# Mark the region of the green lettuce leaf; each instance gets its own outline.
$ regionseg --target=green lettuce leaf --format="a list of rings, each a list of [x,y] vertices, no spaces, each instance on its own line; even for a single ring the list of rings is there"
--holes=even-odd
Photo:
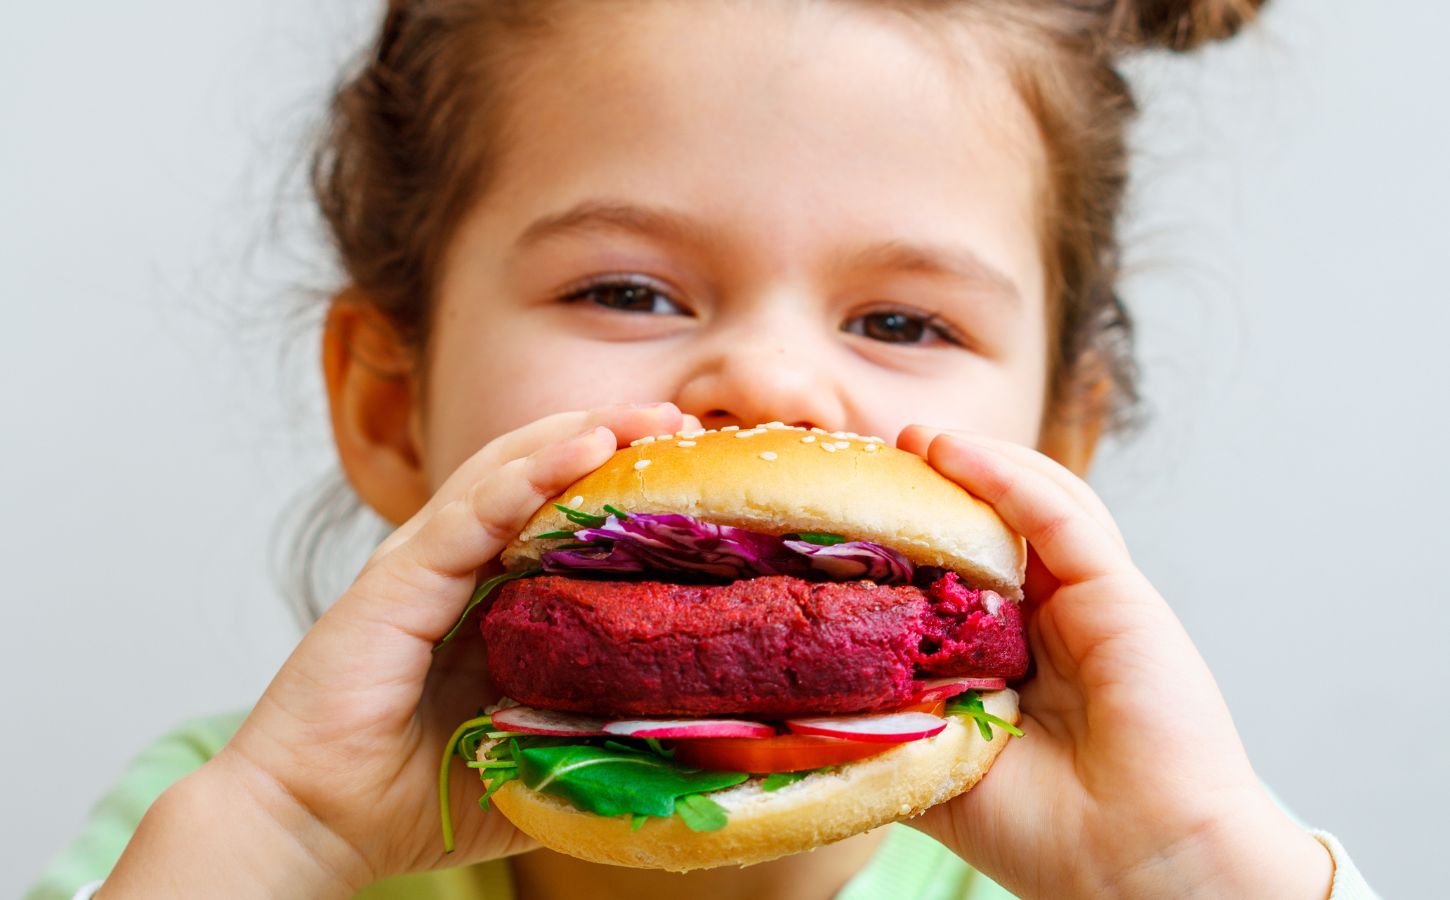
[[[727,811],[716,802],[703,794],[691,794],[680,797],[675,804],[675,812],[688,828],[696,832],[712,831],[722,829],[728,822]]]
[[[680,811],[679,799],[739,784],[748,778],[748,774],[690,770],[652,753],[584,745],[522,748],[517,757],[520,780],[529,788],[562,797],[579,808],[604,816],[637,815],[668,817]],[[711,801],[708,806],[688,800],[680,817],[686,822],[721,827],[724,823],[724,811]]]
[[[786,535],[787,538],[799,540],[815,545],[826,546],[832,546],[847,541],[843,535],[829,533],[795,533]]]
[[[792,783],[802,780],[817,770],[808,770],[796,772],[784,772],[768,774],[762,782],[762,791],[773,792]]]
[[[508,581],[540,573],[541,569],[532,569],[520,572],[500,574],[483,582],[475,591],[456,622],[452,627],[433,647],[434,654],[455,637],[462,627],[474,609],[479,605],[499,586]]]

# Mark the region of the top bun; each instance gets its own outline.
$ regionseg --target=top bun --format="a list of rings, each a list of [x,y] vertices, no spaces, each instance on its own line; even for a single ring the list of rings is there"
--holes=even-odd
[[[607,503],[633,513],[683,513],[703,520],[770,534],[828,532],[893,548],[916,564],[942,567],[960,573],[972,587],[988,588],[1013,599],[1020,599],[1026,559],[1025,542],[1005,525],[991,507],[945,477],[918,456],[891,447],[879,438],[772,423],[749,429],[700,430],[646,438],[616,452],[603,466],[568,487],[556,501],[595,514]],[[529,521],[519,538],[504,551],[503,562],[510,571],[533,567],[549,545],[532,537],[549,531],[578,529],[550,503]]]

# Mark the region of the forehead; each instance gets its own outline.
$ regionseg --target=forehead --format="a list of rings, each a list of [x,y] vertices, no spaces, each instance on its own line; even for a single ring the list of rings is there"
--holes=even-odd
[[[557,216],[582,204],[622,202],[679,211],[711,227],[719,251],[737,250],[740,263],[776,270],[807,265],[815,253],[845,243],[896,242],[963,246],[1007,277],[1025,298],[1041,300],[1043,270],[1039,248],[1041,148],[1029,115],[994,56],[990,37],[955,25],[943,15],[924,22],[865,2],[735,2],[731,0],[598,0],[570,6],[549,37],[531,46],[513,77],[502,143],[485,209],[498,239],[514,241],[542,217]]]

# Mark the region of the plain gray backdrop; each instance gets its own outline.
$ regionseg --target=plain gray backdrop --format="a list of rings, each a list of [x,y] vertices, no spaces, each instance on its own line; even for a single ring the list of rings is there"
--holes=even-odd
[[[1131,443],[1106,447],[1092,478],[1121,521],[1139,562],[1180,613],[1217,675],[1258,772],[1301,818],[1339,834],[1373,884],[1390,896],[1436,895],[1450,804],[1449,481],[1450,297],[1444,269],[1450,244],[1450,122],[1444,45],[1450,6],[1412,1],[1373,5],[1336,0],[1278,0],[1256,34],[1191,59],[1145,58],[1132,66],[1145,107],[1130,220],[1128,301],[1139,317],[1148,425]],[[261,692],[299,634],[268,573],[268,548],[284,507],[330,468],[310,319],[289,316],[334,279],[298,185],[303,139],[319,115],[325,86],[371,25],[373,4],[151,0],[142,3],[8,4],[0,46],[0,547],[6,584],[0,655],[6,701],[0,759],[7,821],[0,851],[0,896],[14,896],[77,830],[92,803],[143,745],[184,718],[247,705]]]

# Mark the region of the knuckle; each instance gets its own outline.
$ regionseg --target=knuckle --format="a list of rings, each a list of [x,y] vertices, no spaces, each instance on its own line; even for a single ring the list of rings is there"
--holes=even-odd
[[[552,472],[558,465],[559,447],[555,445],[541,450],[520,461],[521,465],[518,474],[520,479],[531,495],[541,501],[549,499],[557,492],[552,482],[558,479],[551,477]]]
[[[499,493],[488,480],[474,485],[469,493],[467,508],[469,513],[490,540],[505,543],[515,537],[515,531],[506,520],[507,513],[500,517]],[[517,465],[521,461],[516,460],[501,468],[502,473]]]
[[[1043,517],[1037,524],[1034,530],[1037,544],[1041,547],[1046,548],[1054,545],[1064,538],[1075,521],[1074,517],[1065,513],[1052,513]]]

